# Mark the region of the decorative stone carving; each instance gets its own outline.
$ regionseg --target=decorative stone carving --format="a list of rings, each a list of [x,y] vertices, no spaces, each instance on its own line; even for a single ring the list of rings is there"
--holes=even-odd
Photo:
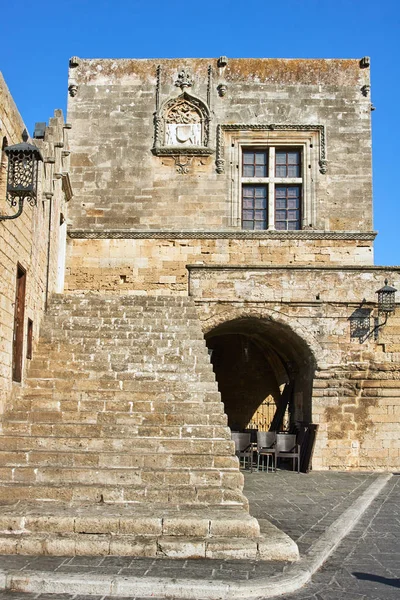
[[[360,68],[368,68],[370,65],[370,57],[368,56],[366,56],[360,59]]]
[[[221,83],[217,86],[217,90],[220,97],[224,97],[226,94],[227,90],[227,86],[225,83]]]
[[[211,110],[211,96],[212,76],[212,66],[210,65],[208,66],[207,75],[208,75],[207,80],[207,103],[210,110]]]
[[[366,84],[361,87],[361,91],[364,97],[367,97],[369,95],[370,89],[370,85]]]
[[[161,65],[158,65],[156,71],[156,111],[158,111],[159,107],[160,99],[160,95],[161,75]]]
[[[319,165],[320,169],[319,169],[321,174],[326,174],[327,172],[327,160],[323,159],[319,160]]]
[[[154,121],[155,135],[155,143],[152,150],[153,154],[160,156],[170,155],[174,157],[178,166],[178,172],[186,173],[187,171],[182,166],[182,156],[199,156],[212,154],[213,150],[209,146],[210,113],[207,105],[201,100],[185,92],[184,92],[176,98],[172,98],[166,101],[155,115]]]
[[[344,240],[373,241],[377,235],[376,232],[348,232],[318,231],[309,229],[288,231],[264,230],[227,230],[204,231],[180,230],[169,230],[165,231],[161,230],[99,230],[69,229],[68,236],[73,239],[170,239],[172,235],[175,239],[281,239]]]
[[[178,155],[173,158],[175,159],[176,171],[180,174],[187,174],[189,171],[193,160],[193,156]]]
[[[201,115],[198,109],[185,99],[170,108],[165,117],[165,143],[167,146],[184,145],[201,146],[201,142],[202,132]]]
[[[77,93],[78,89],[78,85],[73,83],[69,85],[68,90],[71,97],[75,97]]]
[[[186,87],[192,87],[193,83],[193,80],[188,70],[182,69],[178,74],[177,79],[175,82],[175,86],[180,87],[183,92]]]
[[[220,56],[217,62],[217,66],[220,68],[226,67],[228,62],[228,58],[225,56]]]
[[[80,61],[79,57],[75,56],[72,56],[69,60],[69,64],[70,68],[74,68],[80,65]]]
[[[178,74],[175,85],[181,88],[182,92],[178,97],[170,98],[160,105],[160,67],[157,67],[156,78],[156,111],[154,115],[154,145],[151,152],[157,156],[171,156],[175,161],[177,172],[183,174],[188,173],[191,165],[193,156],[206,156],[212,154],[213,150],[209,147],[210,135],[210,105],[212,68],[210,64],[207,71],[207,103],[185,90],[193,85],[193,79],[188,70],[182,69]]]
[[[325,125],[302,124],[223,124],[217,126],[216,173],[224,173],[225,158],[224,133],[222,132],[232,130],[277,131],[319,131],[319,149],[320,153],[319,160],[319,165],[321,174],[326,174],[327,170],[326,150]]]

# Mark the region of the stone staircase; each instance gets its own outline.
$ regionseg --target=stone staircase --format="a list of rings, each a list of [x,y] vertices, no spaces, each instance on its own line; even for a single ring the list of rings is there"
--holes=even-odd
[[[271,557],[260,534],[258,522],[248,514],[248,502],[242,493],[243,479],[238,463],[194,304],[188,297],[98,296],[98,294],[56,296],[45,317],[37,350],[31,364],[26,384],[3,419],[0,443],[0,553],[69,555],[82,554],[195,557]]]

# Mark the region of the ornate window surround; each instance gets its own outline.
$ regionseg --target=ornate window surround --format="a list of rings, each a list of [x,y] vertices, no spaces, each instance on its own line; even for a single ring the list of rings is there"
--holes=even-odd
[[[318,171],[324,175],[327,170],[325,139],[325,127],[321,125],[303,125],[245,124],[224,124],[217,127],[217,145],[216,168],[218,173],[229,172],[230,178],[231,216],[231,226],[241,228],[242,222],[242,195],[241,191],[242,175],[242,148],[249,147],[267,148],[268,146],[291,147],[297,147],[302,151],[303,179],[302,220],[302,229],[312,228],[316,221],[315,182],[318,176]]]

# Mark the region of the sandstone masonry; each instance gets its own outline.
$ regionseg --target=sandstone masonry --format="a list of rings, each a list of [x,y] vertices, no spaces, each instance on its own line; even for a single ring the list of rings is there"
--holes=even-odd
[[[371,138],[369,59],[335,60],[217,59],[125,60],[70,58],[67,124],[58,110],[46,128],[32,139],[42,152],[38,202],[15,221],[0,221],[1,299],[0,367],[2,430],[0,437],[0,497],[5,506],[0,515],[0,546],[3,552],[23,553],[203,557],[273,557],[256,520],[249,516],[231,430],[268,429],[315,433],[315,443],[302,469],[399,469],[400,371],[399,315],[378,313],[376,292],[386,281],[400,290],[400,270],[373,265]],[[12,381],[16,276],[26,273],[24,340],[33,321],[33,359],[24,356],[21,381]],[[23,122],[2,79],[0,98],[2,148],[20,141]],[[5,200],[6,160],[2,151],[0,177],[1,211],[12,211]],[[298,549],[291,545],[283,559],[296,560]],[[20,514],[11,504],[20,501]]]

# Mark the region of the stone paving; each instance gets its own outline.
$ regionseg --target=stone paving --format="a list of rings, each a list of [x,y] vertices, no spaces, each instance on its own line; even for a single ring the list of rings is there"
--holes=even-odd
[[[285,596],[285,600],[398,600],[400,596],[400,474],[392,478],[379,496],[373,502],[365,514],[328,561],[312,578],[312,582],[297,593]]]
[[[281,470],[277,474],[261,472],[245,473],[245,494],[249,498],[251,514],[260,519],[269,519],[297,541],[302,556],[307,552],[311,545],[332,522],[339,517],[376,478],[376,474],[360,473],[316,472],[305,475]],[[278,562],[261,562],[246,560],[179,560],[146,558],[134,559],[127,557],[53,557],[1,556],[0,561],[1,568],[26,571],[35,570],[63,573],[126,575],[178,578],[194,578],[204,580],[252,580],[262,578],[283,572],[288,563]],[[30,596],[46,600],[47,594],[18,594],[11,592],[3,592],[0,596],[1,600],[22,598],[28,600]],[[51,595],[51,600],[69,600],[72,595]],[[75,596],[76,600],[82,600],[83,596]]]

